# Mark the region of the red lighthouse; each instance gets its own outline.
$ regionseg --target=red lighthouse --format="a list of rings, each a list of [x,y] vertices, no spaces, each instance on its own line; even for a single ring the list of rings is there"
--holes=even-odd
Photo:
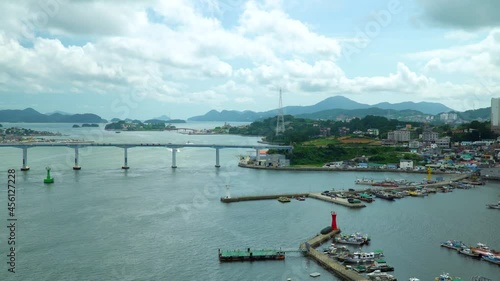
[[[336,220],[336,214],[335,212],[331,212],[332,219],[331,226],[332,230],[338,230]]]

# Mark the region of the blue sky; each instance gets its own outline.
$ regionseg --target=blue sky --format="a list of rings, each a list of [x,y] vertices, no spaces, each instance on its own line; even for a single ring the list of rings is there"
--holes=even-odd
[[[358,102],[373,104],[381,102],[424,101],[439,102],[459,111],[489,107],[491,98],[500,96],[498,84],[500,75],[500,2],[492,0],[475,1],[429,0],[384,0],[362,1],[234,0],[188,0],[109,1],[34,0],[30,1],[1,1],[0,10],[0,109],[20,109],[31,107],[42,112],[63,111],[71,113],[95,113],[105,118],[132,118],[145,119],[166,115],[176,118],[186,118],[215,109],[253,110],[258,111],[276,108],[278,104],[278,89],[283,88],[283,105],[311,105],[333,95],[342,95]]]

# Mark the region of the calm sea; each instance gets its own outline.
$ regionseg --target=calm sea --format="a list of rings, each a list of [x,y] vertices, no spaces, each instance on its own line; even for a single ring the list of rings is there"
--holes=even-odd
[[[443,271],[470,281],[471,276],[483,276],[500,281],[500,267],[459,255],[455,252],[439,246],[440,242],[450,239],[458,239],[470,244],[482,242],[500,250],[500,211],[485,209],[485,204],[500,201],[500,182],[490,182],[478,188],[420,198],[406,198],[393,202],[377,201],[362,209],[350,209],[311,199],[282,204],[274,200],[223,204],[218,199],[229,191],[231,196],[316,191],[334,189],[363,188],[354,184],[355,178],[368,177],[379,179],[388,178],[421,181],[425,174],[386,173],[262,171],[238,168],[238,156],[255,153],[244,149],[221,149],[221,168],[215,169],[215,150],[203,148],[180,149],[177,155],[177,169],[171,169],[171,151],[165,148],[133,148],[128,151],[129,171],[120,170],[123,163],[123,149],[110,147],[79,149],[81,171],[72,171],[74,150],[65,148],[33,148],[28,150],[29,172],[21,172],[22,150],[15,148],[0,148],[0,177],[3,181],[0,194],[0,280],[288,280],[311,280],[310,273],[319,271],[322,275],[314,280],[338,280],[313,261],[298,254],[289,254],[285,260],[248,263],[218,263],[217,249],[258,248],[297,248],[299,244],[330,224],[330,211],[338,212],[337,223],[344,233],[361,232],[371,235],[372,243],[366,250],[383,249],[387,262],[396,268],[394,275],[403,280],[413,277],[431,281]],[[94,128],[71,129],[71,124],[3,124],[5,128],[15,126],[63,133],[66,137],[109,143],[186,143],[256,144],[260,138],[222,135],[206,136],[185,135],[174,132],[123,132],[119,134]],[[9,273],[7,262],[7,171],[16,168],[16,274]],[[55,184],[43,185],[46,166],[51,166]],[[194,128],[212,128],[223,123],[188,123],[183,125]]]

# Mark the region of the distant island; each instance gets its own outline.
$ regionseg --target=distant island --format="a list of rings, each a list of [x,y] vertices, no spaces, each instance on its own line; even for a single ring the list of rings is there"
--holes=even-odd
[[[82,124],[81,126],[77,124],[75,124],[71,127],[76,128],[78,128],[83,127],[81,128],[88,127],[99,127],[99,125],[94,123],[90,124],[86,123]]]
[[[14,127],[9,127],[11,128],[0,129],[0,143],[19,142],[46,141],[45,139],[40,137],[55,136],[59,137],[63,135],[60,133],[55,133],[47,131],[39,131],[30,129]]]
[[[111,130],[134,131],[154,131],[171,130],[177,128],[170,124],[165,123],[171,123],[172,120],[167,121],[159,120],[148,120],[144,122],[136,121],[129,122],[123,120],[115,122],[106,125],[104,130]],[[183,119],[176,123],[186,123]]]
[[[458,124],[474,120],[483,121],[489,120],[490,116],[490,108],[484,108],[462,112],[456,111],[440,103],[428,102],[404,102],[391,104],[386,102],[371,105],[359,103],[342,96],[332,96],[321,101],[313,105],[303,106],[286,106],[282,108],[284,114],[291,115],[295,117],[311,119],[324,120],[348,121],[354,118],[362,118],[369,115],[380,116],[401,121],[437,123],[451,123]],[[276,116],[279,109],[267,110],[269,111],[258,112],[247,110],[243,111],[229,110],[211,110],[205,114],[188,118],[189,121],[212,121],[235,122],[252,122]]]
[[[23,110],[0,110],[0,121],[3,122],[18,123],[16,122],[33,123],[107,123],[107,120],[103,119],[97,115],[89,113],[81,114],[77,114],[67,115],[59,113],[48,114],[43,114],[31,108],[27,108]]]

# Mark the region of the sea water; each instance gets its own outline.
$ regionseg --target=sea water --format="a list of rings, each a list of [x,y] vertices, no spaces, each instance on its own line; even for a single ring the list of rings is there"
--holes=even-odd
[[[500,211],[485,208],[485,204],[498,202],[500,193],[500,183],[492,181],[477,188],[434,194],[424,198],[404,198],[393,202],[378,200],[361,209],[352,209],[312,199],[283,204],[275,200],[258,201],[224,204],[218,200],[229,192],[231,196],[323,191],[333,189],[366,188],[353,182],[358,178],[423,180],[426,174],[351,172],[305,172],[252,170],[237,167],[240,155],[256,154],[254,150],[240,149],[224,149],[220,150],[221,168],[215,168],[215,150],[207,148],[181,148],[177,154],[177,169],[170,168],[172,152],[166,148],[137,147],[128,149],[128,170],[123,170],[123,149],[112,147],[92,147],[79,149],[81,171],[73,171],[74,157],[73,148],[28,148],[29,172],[21,172],[22,150],[17,148],[0,148],[0,178],[4,182],[0,190],[0,280],[288,280],[309,280],[311,272],[321,272],[320,280],[338,280],[335,276],[299,253],[289,253],[285,261],[218,263],[217,249],[278,248],[295,248],[331,223],[330,212],[337,211],[337,224],[344,233],[360,232],[369,234],[372,240],[363,250],[383,249],[388,264],[395,267],[393,274],[401,281],[415,276],[423,280],[432,280],[444,271],[467,280],[474,276],[481,276],[500,281],[500,267],[464,256],[440,246],[441,242],[452,238],[471,244],[482,242],[500,250]],[[16,126],[62,133],[65,137],[108,143],[258,144],[260,138],[226,135],[190,135],[173,132],[123,132],[118,134],[98,128],[71,128],[71,124],[4,124],[4,127]],[[8,272],[9,237],[7,199],[8,169],[16,169],[16,188],[15,273]],[[213,128],[221,123],[186,123],[182,127]],[[43,184],[48,165],[56,182],[50,185]]]

